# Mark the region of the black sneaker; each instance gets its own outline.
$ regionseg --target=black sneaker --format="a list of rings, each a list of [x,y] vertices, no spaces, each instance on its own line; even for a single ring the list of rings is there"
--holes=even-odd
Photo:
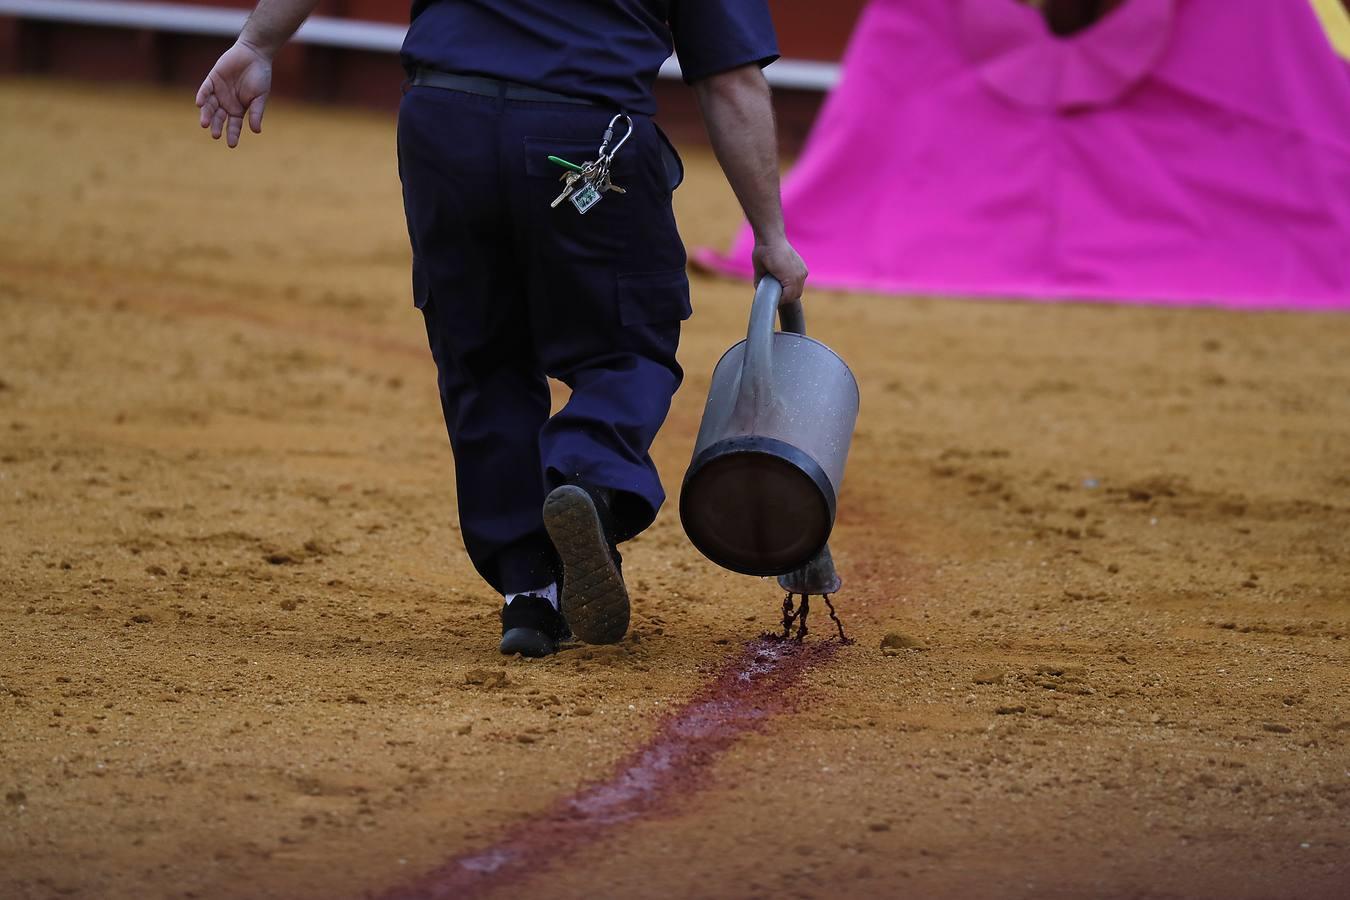
[[[556,653],[560,642],[571,636],[566,621],[548,599],[533,595],[521,595],[502,607],[501,615],[503,634],[500,645],[500,652],[507,655],[516,654],[531,657],[542,657]]]
[[[560,608],[562,615],[576,636],[588,644],[618,643],[626,633],[630,618],[629,598],[621,573],[621,559],[612,540],[608,519],[609,511],[605,502],[580,485],[568,484],[554,489],[545,500],[542,519],[563,566]]]

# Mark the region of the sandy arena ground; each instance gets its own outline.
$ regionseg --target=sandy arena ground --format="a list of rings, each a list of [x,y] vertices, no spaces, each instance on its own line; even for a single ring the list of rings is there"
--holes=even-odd
[[[334,898],[378,895],[499,837],[601,778],[779,616],[776,586],[714,569],[684,539],[673,503],[625,555],[636,604],[631,638],[615,648],[574,647],[547,661],[503,660],[496,652],[498,600],[476,579],[458,543],[450,464],[420,317],[411,303],[390,117],[272,105],[265,134],[231,154],[202,135],[188,94],[0,81],[0,791],[0,897]],[[566,852],[550,871],[503,885],[494,897],[1346,897],[1350,866],[1350,317],[890,298],[813,293],[812,330],[850,360],[863,386],[863,407],[833,545],[846,584],[838,605],[857,642],[807,671],[793,687],[796,705],[715,755],[660,809]],[[699,276],[683,356],[689,376],[655,452],[673,493],[687,460],[714,359],[743,332],[748,289]],[[739,218],[709,153],[691,148],[678,209],[689,245],[724,244]],[[826,642],[829,622],[817,612],[810,641]],[[882,649],[889,632],[918,648]]]

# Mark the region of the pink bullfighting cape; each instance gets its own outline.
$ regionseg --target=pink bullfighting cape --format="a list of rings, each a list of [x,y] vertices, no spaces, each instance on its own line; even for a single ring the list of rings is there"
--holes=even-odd
[[[1350,309],[1350,71],[1334,51],[1307,0],[1128,0],[1092,26],[1069,37],[1055,37],[1037,11],[1013,0],[873,0],[860,20],[844,62],[842,81],[827,100],[800,160],[783,186],[789,237],[808,262],[814,285],[897,293],[985,294],[1261,307]],[[696,261],[726,273],[749,276],[751,237],[744,229],[727,255],[701,250]]]

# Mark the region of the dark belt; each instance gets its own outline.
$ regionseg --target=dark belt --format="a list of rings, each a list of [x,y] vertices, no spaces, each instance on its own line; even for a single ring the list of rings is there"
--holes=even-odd
[[[544,90],[520,84],[487,77],[452,74],[431,69],[419,68],[411,81],[413,85],[439,88],[477,95],[527,101],[562,103],[577,105],[596,106],[600,104],[577,97]]]

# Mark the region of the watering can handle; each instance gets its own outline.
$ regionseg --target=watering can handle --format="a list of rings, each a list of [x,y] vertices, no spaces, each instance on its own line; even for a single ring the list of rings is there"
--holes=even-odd
[[[771,402],[773,337],[775,332],[775,319],[780,319],[784,331],[806,335],[804,312],[800,301],[780,306],[783,285],[774,278],[766,275],[759,282],[752,306],[741,375],[740,395],[737,402],[737,409],[746,413],[762,408]]]
[[[803,335],[807,334],[803,307],[801,301],[780,305],[783,285],[774,278],[766,275],[759,281],[752,309],[748,339],[753,340],[757,329],[772,334],[774,330],[775,310],[783,331]]]

